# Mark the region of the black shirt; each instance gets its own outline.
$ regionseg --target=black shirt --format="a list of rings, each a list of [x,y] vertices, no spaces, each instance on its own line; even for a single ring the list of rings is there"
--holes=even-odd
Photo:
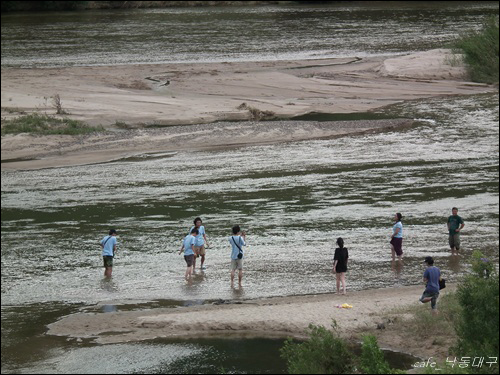
[[[347,268],[348,252],[347,248],[338,248],[335,250],[334,261],[336,260],[338,261],[336,267],[336,272],[347,272]]]

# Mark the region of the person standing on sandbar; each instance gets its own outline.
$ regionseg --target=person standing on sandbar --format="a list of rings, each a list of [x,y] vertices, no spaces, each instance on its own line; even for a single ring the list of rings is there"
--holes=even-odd
[[[337,247],[335,251],[334,258],[333,272],[336,273],[336,282],[337,294],[340,294],[340,283],[342,282],[343,293],[341,294],[346,295],[346,290],[345,273],[347,272],[348,254],[348,250],[344,247],[344,243],[343,239],[339,237],[337,240],[338,249]]]

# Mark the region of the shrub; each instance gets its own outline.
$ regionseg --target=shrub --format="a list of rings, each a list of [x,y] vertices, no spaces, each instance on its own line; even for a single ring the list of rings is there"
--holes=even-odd
[[[471,31],[461,36],[455,43],[455,48],[456,52],[463,51],[465,63],[471,79],[476,82],[494,83],[498,83],[499,79],[499,29],[498,18],[493,16],[485,22],[481,31]]]
[[[456,325],[456,329],[459,339],[454,351],[458,357],[462,357],[466,356],[471,358],[480,357],[486,358],[491,357],[498,357],[499,351],[499,278],[497,272],[493,273],[493,268],[483,261],[484,257],[480,252],[475,252],[471,261],[475,273],[467,276],[462,284],[460,284],[457,291],[459,302],[462,307],[462,313],[459,318]],[[474,372],[483,373],[499,373],[499,368],[497,363],[495,367],[484,366],[480,368],[474,368]],[[486,277],[486,271],[490,272]]]
[[[363,373],[368,374],[390,374],[405,373],[398,370],[393,370],[385,359],[382,350],[379,348],[376,337],[372,335],[364,335],[363,338],[362,348],[362,352],[360,360],[360,367]]]
[[[486,258],[484,256],[481,252],[476,250],[472,253],[471,263],[472,269],[476,275],[481,278],[487,278],[493,273],[494,267],[492,263]]]
[[[55,134],[75,135],[82,134],[86,134],[105,130],[101,127],[92,127],[80,121],[65,118],[61,119],[55,117],[34,113],[28,115],[22,116],[7,120],[2,119],[3,123],[1,133],[2,135],[7,134],[29,133],[46,135]]]
[[[346,343],[343,339],[339,337],[335,321],[332,326],[333,332],[326,329],[325,327],[312,325],[309,326],[310,334],[309,340],[302,343],[298,343],[290,339],[286,341],[284,346],[281,350],[281,356],[286,360],[289,374],[339,374],[352,373],[354,370],[354,363],[353,356]]]

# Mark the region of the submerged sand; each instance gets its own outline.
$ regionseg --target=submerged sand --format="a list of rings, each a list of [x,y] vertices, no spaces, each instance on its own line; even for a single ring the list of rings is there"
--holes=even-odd
[[[110,66],[39,69],[1,68],[2,119],[18,116],[23,112],[55,113],[51,97],[58,93],[67,117],[107,128],[115,131],[85,136],[35,136],[24,134],[2,136],[2,169],[24,169],[52,167],[108,161],[146,152],[157,152],[268,143],[338,136],[406,127],[411,125],[408,120],[387,120],[344,123],[314,124],[307,122],[297,122],[292,124],[260,122],[255,120],[278,118],[283,119],[312,112],[337,113],[357,113],[370,111],[407,100],[440,96],[473,94],[496,91],[494,87],[466,81],[463,67],[449,65],[451,53],[447,50],[434,50],[396,57],[345,58],[316,60]],[[227,123],[228,120],[247,120],[247,123]],[[172,128],[149,128],[169,125],[185,125]]]

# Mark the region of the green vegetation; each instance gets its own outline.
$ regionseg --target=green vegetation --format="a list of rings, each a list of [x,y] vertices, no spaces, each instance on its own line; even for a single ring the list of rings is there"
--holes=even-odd
[[[75,135],[86,134],[105,130],[101,127],[92,127],[80,121],[63,118],[62,119],[43,114],[34,113],[6,120],[2,118],[2,135],[9,134],[28,133],[44,135],[56,134]]]
[[[286,360],[289,374],[339,374],[352,373],[354,370],[354,358],[350,351],[346,342],[338,334],[336,322],[332,325],[333,331],[330,331],[324,327],[320,326],[310,325],[310,339],[304,342],[298,343],[290,339],[286,341],[284,346],[281,350],[281,356]]]
[[[401,374],[406,372],[398,370],[392,369],[388,363],[385,359],[382,350],[379,348],[376,337],[372,335],[366,335],[363,337],[362,352],[360,362],[360,367],[363,373],[368,374]]]
[[[456,336],[455,327],[457,319],[460,314],[462,309],[459,303],[456,293],[449,293],[439,297],[438,302],[439,315],[435,316],[431,314],[429,305],[422,304],[397,311],[403,314],[412,314],[414,318],[405,322],[405,328],[411,332],[411,336],[420,341],[431,338],[440,342],[440,340],[449,341],[456,341]]]
[[[499,374],[499,368],[498,363],[491,365],[487,362],[497,361],[499,350],[499,278],[492,264],[478,250],[472,254],[471,262],[473,273],[465,277],[464,281],[459,285],[457,293],[453,297],[458,303],[460,308],[455,315],[453,322],[458,338],[456,345],[451,348],[451,354],[448,363],[438,364],[436,368],[426,368],[424,373],[469,374]],[[462,361],[462,368],[458,365]]]
[[[498,17],[490,17],[484,24],[482,30],[469,32],[461,36],[456,42],[454,47],[456,53],[464,53],[464,61],[467,67],[471,80],[476,82],[495,83],[499,83],[499,26]]]
[[[338,328],[334,320],[332,327],[334,331],[329,331],[325,327],[312,325],[309,326],[310,332],[310,336],[308,340],[302,343],[298,343],[290,339],[286,341],[284,346],[281,350],[281,355],[286,361],[289,374],[340,374],[357,373],[361,369],[362,373],[371,374],[399,374],[405,372],[392,369],[385,359],[383,353],[379,347],[375,336],[371,335],[363,336],[362,353],[360,357],[356,358],[346,340],[342,339],[338,333]],[[359,365],[359,369],[355,368]]]
[[[459,339],[453,353],[460,357],[498,357],[499,353],[499,278],[492,265],[480,252],[475,251],[471,261],[474,273],[466,277],[459,287],[457,293],[459,302],[462,307],[462,311],[457,321],[456,328]],[[485,366],[475,369],[474,373],[486,373],[499,374],[498,362],[494,367]]]
[[[402,321],[404,325],[403,329],[410,339],[419,342],[428,342],[450,350],[446,363],[444,358],[433,358],[434,366],[429,366],[422,362],[421,369],[423,373],[460,374],[499,374],[498,360],[499,348],[499,277],[495,267],[481,252],[475,250],[470,261],[473,272],[465,277],[459,285],[456,293],[448,293],[439,299],[439,316],[431,314],[429,307],[424,305],[396,310],[395,314],[413,314],[413,319]],[[334,323],[332,332],[323,327],[310,326],[310,339],[303,343],[297,343],[291,340],[287,341],[281,351],[282,357],[286,360],[289,374],[307,373],[315,374],[320,373],[332,374],[360,372],[370,374],[384,374],[405,373],[390,368],[379,347],[375,336],[369,335],[363,336],[362,353],[358,359],[351,352],[348,345],[337,333],[337,327]]]

